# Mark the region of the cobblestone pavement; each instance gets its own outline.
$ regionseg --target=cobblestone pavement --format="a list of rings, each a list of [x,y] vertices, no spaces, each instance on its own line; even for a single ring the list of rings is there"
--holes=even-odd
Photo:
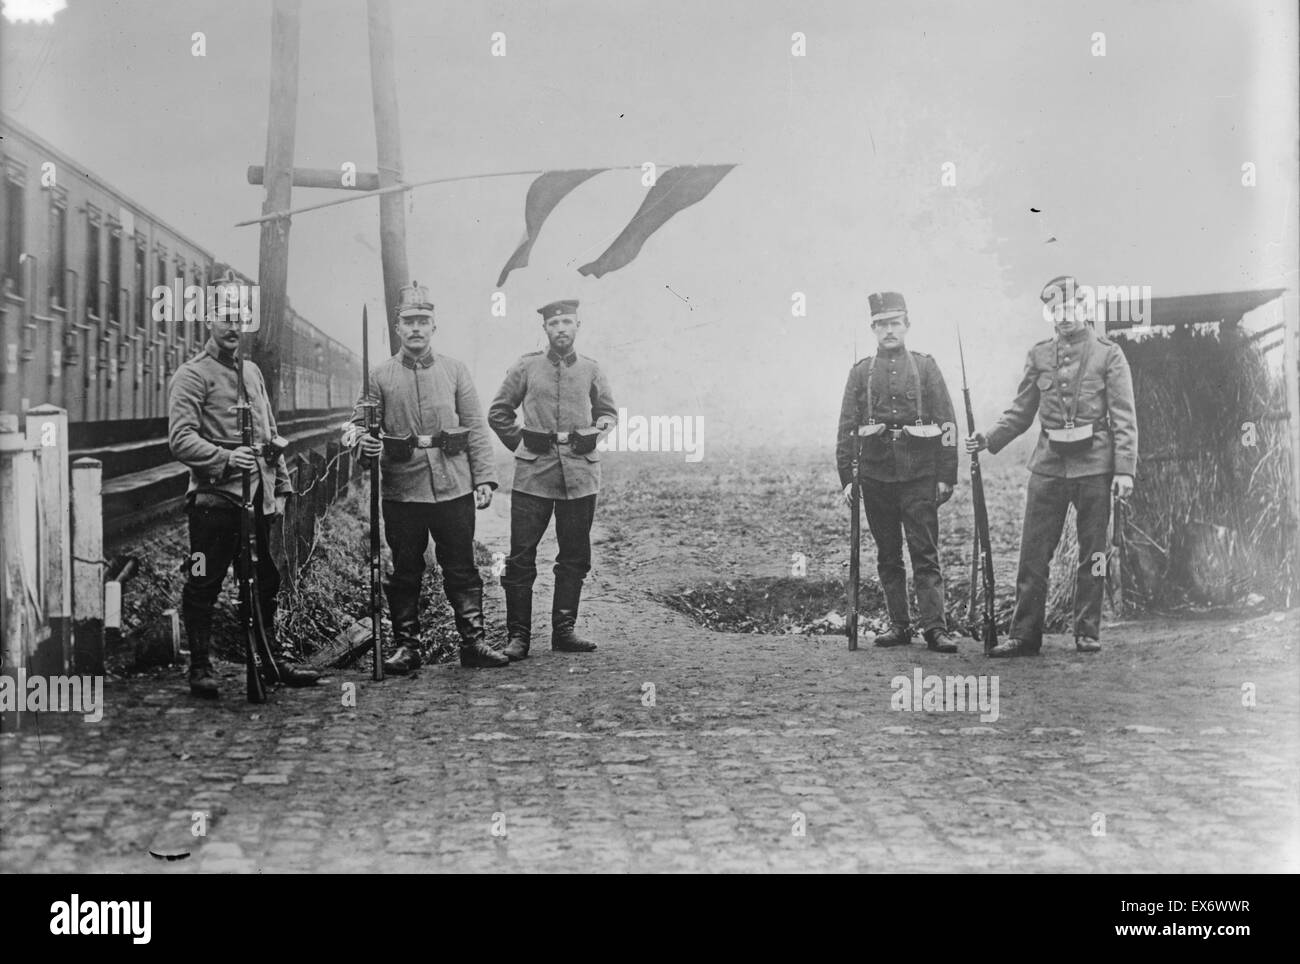
[[[356,669],[312,690],[281,691],[260,708],[242,700],[242,666],[224,665],[223,697],[215,706],[190,699],[181,676],[109,682],[100,724],[52,714],[40,727],[0,735],[0,867],[7,871],[694,871],[1294,871],[1300,868],[1297,768],[1300,746],[1295,613],[1246,622],[1144,623],[1110,628],[1100,656],[1077,655],[1068,639],[1048,638],[1043,658],[987,662],[969,640],[956,657],[927,653],[923,647],[847,652],[844,639],[710,634],[597,568],[588,584],[582,627],[602,645],[594,655],[552,654],[547,641],[549,585],[538,589],[534,658],[494,672],[441,665],[377,684]],[[977,713],[892,710],[894,677],[912,678],[917,667],[926,675],[997,674],[998,719],[982,723]],[[495,621],[503,615],[499,588],[488,599]],[[355,688],[355,706],[345,705],[345,683]]]

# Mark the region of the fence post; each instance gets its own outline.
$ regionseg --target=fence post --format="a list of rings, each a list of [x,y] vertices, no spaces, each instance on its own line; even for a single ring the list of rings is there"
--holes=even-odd
[[[0,412],[0,532],[5,537],[0,539],[0,628],[3,632],[0,659],[7,673],[29,668],[26,655],[27,647],[37,644],[42,620],[38,605],[38,584],[35,571],[37,555],[34,501],[35,469],[33,456],[26,438],[19,430],[18,416]]]
[[[47,676],[67,673],[71,663],[71,570],[69,497],[68,492],[68,420],[66,411],[51,405],[43,405],[26,412],[26,433],[28,444],[35,447],[37,513],[42,607],[50,628],[49,638],[33,652],[32,671]]]
[[[311,491],[299,500],[295,538],[297,545],[297,561],[299,568],[305,562],[310,552],[314,537],[316,516],[314,505],[315,492]],[[308,459],[301,455],[294,457],[297,466],[298,492],[310,489],[315,479],[314,467]]]
[[[97,459],[81,458],[72,464],[72,515],[73,577],[72,590],[73,648],[74,667],[79,674],[103,675],[104,670],[104,639],[103,635],[104,597],[102,494],[102,463]]]

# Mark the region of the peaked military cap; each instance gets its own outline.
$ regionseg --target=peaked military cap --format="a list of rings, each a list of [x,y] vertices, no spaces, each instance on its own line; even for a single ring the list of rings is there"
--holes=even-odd
[[[434,306],[429,297],[428,288],[419,285],[415,280],[410,285],[401,287],[399,294],[399,301],[396,311],[397,318],[423,315],[431,317],[434,313]]]
[[[536,310],[542,315],[544,322],[558,316],[576,316],[579,301],[572,299],[554,301]]]
[[[881,292],[869,294],[869,301],[871,321],[886,320],[906,315],[907,311],[904,298],[899,292]]]
[[[1078,284],[1077,280],[1074,276],[1062,275],[1051,280],[1045,284],[1040,292],[1040,300],[1045,303],[1071,301],[1079,301]]]

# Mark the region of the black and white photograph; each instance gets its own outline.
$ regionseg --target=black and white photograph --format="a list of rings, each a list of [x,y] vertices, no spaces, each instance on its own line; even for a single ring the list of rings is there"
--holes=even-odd
[[[1293,874],[1300,866],[1300,14],[1285,0],[826,0],[2,0],[0,76],[0,873],[177,877],[294,874],[885,874],[1046,876]],[[1107,889],[1085,916],[1100,935],[1250,936],[1251,903],[1210,880]],[[42,934],[149,938],[148,911],[85,882],[31,925]]]

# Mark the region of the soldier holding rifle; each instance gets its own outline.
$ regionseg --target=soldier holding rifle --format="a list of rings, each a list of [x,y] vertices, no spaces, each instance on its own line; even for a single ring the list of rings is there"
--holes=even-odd
[[[497,484],[490,436],[468,368],[462,362],[433,351],[434,307],[425,288],[413,283],[401,290],[396,323],[402,350],[376,367],[370,376],[371,398],[360,397],[343,442],[358,449],[365,458],[379,458],[384,534],[393,556],[393,572],[385,587],[397,650],[383,665],[384,672],[401,676],[419,667],[419,597],[425,565],[424,555],[431,535],[460,638],[460,665],[479,668],[505,666],[509,659],[486,641],[482,603],[483,583],[474,559],[475,510],[488,507]],[[368,416],[379,420],[381,439],[366,434]]]
[[[1061,276],[1050,281],[1040,293],[1045,315],[1055,325],[1056,337],[1039,342],[1030,349],[1015,400],[989,432],[968,436],[966,450],[996,453],[1029,428],[1036,413],[1042,427],[1028,465],[1030,472],[1018,570],[1015,609],[1008,638],[988,653],[995,658],[1035,655],[1041,649],[1050,564],[1071,503],[1077,511],[1078,565],[1073,617],[1076,650],[1087,653],[1099,652],[1100,613],[1105,581],[1104,568],[1096,565],[1098,553],[1104,557],[1112,497],[1123,500],[1131,494],[1137,458],[1137,433],[1132,382],[1128,363],[1119,345],[1094,332],[1088,323],[1086,299],[1072,276]]]
[[[218,698],[219,688],[210,659],[212,612],[229,567],[249,548],[240,542],[244,473],[251,473],[250,496],[255,506],[256,568],[257,605],[275,666],[263,668],[267,675],[291,686],[315,685],[318,674],[290,666],[275,638],[274,622],[280,578],[269,548],[269,531],[292,492],[262,374],[256,363],[240,358],[240,296],[235,279],[230,277],[210,290],[205,319],[209,337],[201,353],[178,368],[169,388],[169,446],[173,456],[190,468],[187,506],[191,564],[182,595],[182,613],[190,650],[189,688],[194,696]],[[246,446],[241,441],[240,404],[250,406],[254,445]],[[240,398],[240,372],[235,365],[241,365],[246,398]]]
[[[957,641],[947,630],[938,545],[938,507],[951,497],[957,476],[956,445],[944,444],[954,423],[952,403],[939,368],[929,355],[905,349],[905,341],[910,325],[903,295],[891,291],[869,295],[872,329],[878,344],[877,354],[859,361],[850,371],[843,398],[837,434],[837,467],[846,500],[852,505],[854,433],[858,434],[860,447],[859,480],[868,524],[877,548],[878,572],[891,627],[875,638],[875,646],[888,647],[910,644],[913,634],[903,556],[903,541],[907,540],[920,614],[919,628],[929,648],[944,653],[957,652]]]

